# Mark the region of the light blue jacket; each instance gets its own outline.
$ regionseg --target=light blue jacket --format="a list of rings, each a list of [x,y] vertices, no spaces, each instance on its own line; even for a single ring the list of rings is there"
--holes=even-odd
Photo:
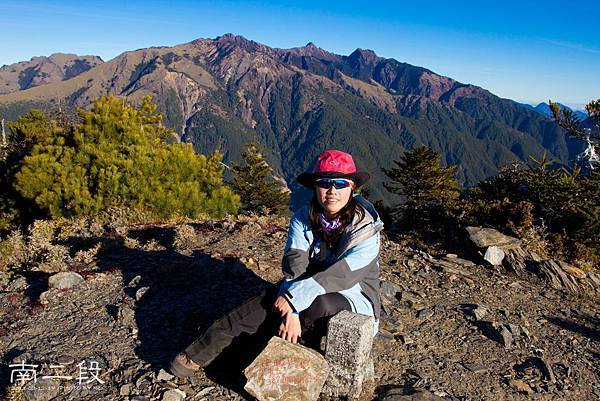
[[[310,205],[306,205],[295,212],[291,220],[282,263],[284,278],[279,291],[290,303],[298,313],[309,307],[317,296],[327,293],[338,292],[349,300],[354,312],[373,316],[378,323],[380,314],[379,269],[380,232],[383,228],[383,223],[373,205],[362,196],[354,194],[354,198],[366,211],[363,219],[359,221],[357,215],[342,235],[336,253],[329,250],[314,236],[310,226],[309,215]],[[299,277],[307,271],[309,263],[320,261],[328,267],[308,277]]]

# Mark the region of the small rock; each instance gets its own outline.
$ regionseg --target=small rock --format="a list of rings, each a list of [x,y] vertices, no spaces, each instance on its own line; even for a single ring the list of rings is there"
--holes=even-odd
[[[147,291],[148,291],[149,287],[141,287],[136,291],[135,296],[136,301],[139,301]]]
[[[181,401],[185,399],[186,398],[186,394],[182,391],[178,389],[170,389],[165,392],[162,397],[162,401]]]
[[[414,340],[410,337],[406,335],[402,335],[401,337],[403,344],[408,345],[413,344],[414,342]]]
[[[178,388],[187,394],[189,394],[196,393],[196,392],[192,386],[185,384],[184,385],[180,385],[176,387]],[[171,383],[170,381],[169,383]]]
[[[519,392],[527,394],[532,394],[533,392],[532,388],[525,382],[521,380],[515,379],[516,380],[511,380],[509,383],[510,387],[514,389]]]
[[[505,325],[502,325],[500,330],[499,333],[501,337],[502,342],[505,348],[510,348],[513,344],[514,341],[513,336],[509,330]]]
[[[171,381],[166,381],[164,382],[160,382],[160,386],[163,388],[168,389],[178,389],[179,387],[179,386]]]
[[[122,324],[127,327],[132,328],[137,328],[137,324],[135,318],[135,311],[131,308],[126,305],[120,305],[118,312],[117,320]]]
[[[197,393],[196,397],[201,397],[208,394],[209,393],[216,387],[213,386],[209,386],[204,388]]]
[[[379,337],[384,340],[391,341],[395,340],[395,335],[390,332],[384,329],[380,329],[379,332]]]
[[[57,358],[57,361],[59,365],[65,365],[65,366],[73,364],[75,362],[75,358],[69,355],[62,355]]]
[[[487,307],[486,307],[482,305],[478,305],[472,310],[473,316],[474,316],[476,320],[481,320],[487,315],[488,311]]]
[[[11,281],[8,286],[7,285],[6,291],[10,292],[14,292],[23,291],[28,287],[27,281],[24,276],[19,276]]]
[[[120,387],[119,392],[121,396],[127,396],[131,394],[131,391],[133,387],[133,385],[132,383],[128,383]]]
[[[421,263],[417,260],[413,259],[409,259],[406,263],[407,266],[412,269],[416,269]]]
[[[400,287],[393,283],[388,281],[382,281],[380,286],[381,290],[381,296],[382,300],[390,304],[391,304],[397,301],[397,294],[403,290]]]
[[[79,274],[74,272],[61,272],[48,277],[48,284],[50,288],[63,289],[67,289],[72,288],[78,285],[84,281],[83,277]]]
[[[55,295],[54,290],[50,289],[41,293],[39,297],[39,301],[42,305],[46,305],[50,303],[50,301],[54,295]]]
[[[139,274],[129,281],[128,287],[136,287],[140,282],[142,277]]]
[[[417,316],[422,319],[426,319],[434,315],[434,311],[432,309],[428,308],[424,308],[419,311]]]
[[[155,378],[159,381],[168,381],[174,378],[174,376],[167,372],[163,369],[160,369],[159,373],[158,371],[157,378]]]
[[[511,282],[508,286],[513,289],[518,290],[522,289],[524,287],[518,282]]]
[[[480,364],[468,363],[463,362],[462,365],[468,370],[474,373],[481,373],[487,371],[488,369],[484,366]]]
[[[408,387],[401,387],[397,388],[394,388],[387,390],[383,393],[379,399],[381,401],[444,401],[445,399],[430,392],[426,390],[422,390]]]
[[[477,265],[473,261],[456,257],[457,258],[449,258],[452,262],[457,263],[463,266],[467,267],[471,267]]]
[[[508,325],[508,327],[511,333],[515,338],[519,338],[520,336],[521,331],[520,326],[511,323],[511,324]]]
[[[496,246],[492,246],[488,247],[484,255],[484,260],[491,264],[491,265],[498,266],[502,264],[502,260],[504,259],[505,255],[504,251],[500,248]]]
[[[400,299],[403,301],[407,301],[413,304],[415,304],[419,302],[420,301],[419,296],[418,294],[412,292],[406,291],[401,291],[401,295]]]
[[[16,356],[11,360],[10,359],[10,364],[19,364],[23,362],[23,363],[28,364],[38,359],[37,356],[32,355],[30,352],[26,352]]]
[[[60,383],[58,380],[48,379],[40,379],[36,381],[32,380],[25,384],[23,388],[23,393],[26,401],[48,401],[56,397],[59,393],[60,387]]]

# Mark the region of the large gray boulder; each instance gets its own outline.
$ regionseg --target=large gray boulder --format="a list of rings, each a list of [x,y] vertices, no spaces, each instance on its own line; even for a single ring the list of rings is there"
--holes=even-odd
[[[520,248],[522,244],[522,241],[513,237],[505,235],[496,230],[491,228],[477,227],[470,226],[466,228],[470,242],[472,243],[484,261],[496,266],[501,265],[506,251],[511,249]]]
[[[470,241],[472,241],[474,245],[481,249],[487,249],[488,247],[495,246],[504,250],[519,247],[522,245],[522,241],[516,238],[503,234],[496,230],[491,228],[478,227],[474,226],[470,226],[466,228]]]

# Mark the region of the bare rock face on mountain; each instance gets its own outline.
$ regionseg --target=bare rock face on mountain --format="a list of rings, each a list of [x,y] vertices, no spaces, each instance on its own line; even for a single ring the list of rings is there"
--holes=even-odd
[[[34,57],[30,60],[0,67],[0,94],[5,94],[27,89],[38,86],[70,79],[104,62],[98,56],[80,56],[73,54],[68,54],[56,53],[46,57]]]

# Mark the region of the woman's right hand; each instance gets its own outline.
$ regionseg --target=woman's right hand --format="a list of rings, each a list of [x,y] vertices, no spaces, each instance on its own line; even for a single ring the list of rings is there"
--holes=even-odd
[[[284,316],[284,318],[279,328],[279,336],[285,340],[289,341],[295,344],[297,343],[301,335],[301,326],[299,316],[290,312]]]

